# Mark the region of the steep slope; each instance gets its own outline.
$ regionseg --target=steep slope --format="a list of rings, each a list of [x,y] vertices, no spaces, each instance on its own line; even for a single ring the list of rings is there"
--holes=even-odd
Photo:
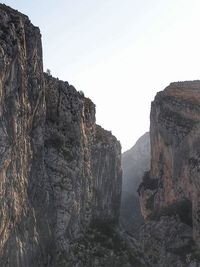
[[[145,171],[149,170],[150,166],[150,140],[149,133],[145,133],[142,137],[140,137],[136,143],[131,149],[127,151],[122,154],[122,168],[123,172],[122,187],[122,196],[121,207],[120,220],[122,224],[130,234],[137,236],[138,232],[138,228],[143,221],[140,210],[139,197],[137,191],[138,187],[142,180],[143,175]]]
[[[171,258],[175,257],[175,262],[172,266],[179,266],[178,262],[187,266],[186,262],[195,251],[199,251],[194,242],[200,247],[200,215],[199,211],[200,207],[199,203],[200,185],[199,167],[200,155],[200,81],[194,81],[190,82],[180,82],[170,84],[163,92],[159,92],[152,103],[151,110],[151,124],[150,128],[151,150],[151,170],[145,174],[139,190],[142,213],[145,218],[160,221],[157,223],[148,222],[143,229],[143,245],[148,240],[144,237],[147,230],[156,236],[156,232],[158,232],[158,227],[162,228],[165,235],[170,236],[171,248],[163,245],[157,258],[161,265],[161,255],[166,256],[170,249],[171,252]],[[169,227],[167,220],[175,220],[177,223],[171,222],[173,226]],[[158,239],[151,247],[158,246]],[[170,218],[161,220],[162,216],[166,216]],[[166,263],[163,266],[169,266],[170,262]],[[190,229],[185,232],[186,227]],[[180,222],[185,225],[181,226]],[[184,255],[180,255],[181,251]]]
[[[114,266],[138,263],[137,266],[145,266],[144,258],[134,241],[120,232],[117,226],[119,214],[121,191],[121,147],[116,138],[95,123],[95,106],[90,99],[86,98],[66,82],[61,81],[43,73],[41,37],[39,29],[33,26],[26,16],[0,3],[0,173],[0,267],[43,267],[80,266],[109,266],[111,261]],[[107,233],[104,229],[110,229]]]

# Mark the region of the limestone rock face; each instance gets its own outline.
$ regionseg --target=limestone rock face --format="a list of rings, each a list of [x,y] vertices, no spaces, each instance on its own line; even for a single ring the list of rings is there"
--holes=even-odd
[[[161,266],[166,267],[170,266],[175,267],[196,267],[200,266],[198,262],[195,258],[195,247],[192,235],[192,228],[188,225],[180,221],[179,217],[173,217],[163,216],[157,221],[148,221],[141,227],[140,232],[140,239],[143,251],[149,260],[150,266],[155,267],[159,267]]]
[[[51,218],[54,222],[55,242],[58,250],[61,249],[64,251],[69,249],[69,242],[79,235],[83,228],[87,226],[91,219],[92,211],[91,203],[93,198],[91,165],[90,161],[91,155],[90,148],[95,125],[95,106],[89,99],[87,100],[83,97],[71,86],[66,82],[62,82],[45,74],[46,94],[46,115],[45,140],[44,144],[45,152],[45,165],[49,182],[52,190],[49,194],[49,203],[52,208],[52,214]],[[85,102],[89,106],[86,112]]]
[[[44,144],[45,152],[45,165],[48,179],[51,189],[48,196],[49,206],[51,210],[50,215],[52,230],[55,239],[54,242],[56,249],[60,254],[59,258],[63,258],[67,251],[69,251],[72,242],[81,237],[83,233],[87,230],[90,224],[96,222],[111,223],[117,223],[119,214],[120,199],[121,193],[121,148],[119,142],[111,134],[95,124],[95,106],[90,99],[84,97],[66,82],[60,81],[45,74],[45,80],[46,88],[45,92],[46,98],[46,117],[45,140]]]
[[[193,229],[193,236],[198,245],[200,245],[200,201],[200,176],[199,172],[200,154],[200,81],[193,81],[189,82],[179,82],[170,84],[164,91],[158,93],[152,103],[151,112],[150,136],[151,144],[151,170],[144,175],[143,181],[139,189],[141,207],[144,218],[155,217],[156,213],[168,215],[177,214],[181,217],[182,212],[185,212],[183,218],[187,218],[191,217],[191,225]]]
[[[0,115],[0,212],[0,266],[40,266],[40,262],[42,254],[39,244],[40,242],[42,248],[45,244],[45,240],[40,240],[38,225],[39,221],[44,218],[38,219],[42,213],[42,209],[41,205],[45,207],[45,201],[46,197],[43,185],[46,179],[43,161],[43,132],[45,116],[44,82],[43,73],[41,39],[39,29],[33,26],[26,16],[22,15],[3,5],[0,5]],[[48,233],[44,230],[44,234],[48,239]],[[37,258],[33,257],[37,254]],[[28,264],[31,260],[32,264]]]
[[[95,123],[95,106],[90,99],[86,98],[66,82],[61,81],[43,73],[41,38],[39,29],[33,26],[27,17],[0,3],[0,174],[0,266],[14,267],[69,266],[85,266],[84,262],[78,260],[75,245],[77,241],[83,239],[91,224],[105,223],[114,225],[118,223],[121,192],[121,147],[116,138]]]
[[[122,184],[121,154],[121,148],[115,137],[111,135],[110,131],[106,131],[98,125],[95,128],[95,133],[91,152],[92,154],[91,162],[92,170],[93,177],[95,177],[93,187],[94,185],[94,198],[93,221],[97,220],[103,223],[109,222],[116,224],[119,218],[120,204]],[[113,188],[113,183],[115,185]]]

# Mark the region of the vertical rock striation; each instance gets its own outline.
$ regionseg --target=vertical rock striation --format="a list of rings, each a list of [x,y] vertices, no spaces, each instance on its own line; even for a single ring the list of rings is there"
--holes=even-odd
[[[95,131],[94,140],[92,148],[92,158],[91,162],[92,170],[93,177],[95,177],[93,187],[94,185],[94,202],[93,217],[93,221],[98,221],[102,223],[111,223],[115,224],[118,222],[120,206],[121,190],[122,179],[121,160],[121,147],[114,136],[112,136],[111,132],[106,131],[99,126],[95,126]],[[112,187],[114,183],[116,186]]]
[[[74,262],[78,262],[76,252],[72,250],[76,241],[84,236],[91,224],[100,222],[117,224],[119,213],[121,190],[121,147],[116,138],[95,123],[95,106],[90,99],[86,98],[66,82],[61,81],[43,73],[41,37],[39,29],[33,26],[26,16],[0,3],[0,238],[0,266],[16,267],[55,266],[76,266]],[[85,266],[84,262],[79,261],[78,266]]]
[[[95,106],[90,100],[83,97],[71,86],[66,82],[62,82],[45,74],[46,94],[46,113],[45,136],[45,165],[47,172],[48,180],[50,184],[51,190],[49,194],[49,203],[52,210],[50,217],[52,221],[55,243],[58,251],[63,251],[65,254],[69,249],[71,241],[78,237],[91,220],[92,210],[92,199],[93,197],[91,165],[90,161],[91,155],[90,149],[95,125]]]
[[[142,213],[145,218],[157,220],[163,216],[178,216],[179,220],[192,228],[193,237],[197,244],[200,246],[200,188],[200,176],[199,172],[200,162],[200,81],[193,81],[189,82],[179,82],[170,84],[164,91],[158,93],[152,103],[151,110],[150,138],[151,140],[151,167],[150,171],[145,173],[142,184],[140,186],[139,190]],[[184,233],[177,227],[177,233],[181,236],[180,240],[184,240]],[[156,226],[149,223],[155,229],[151,231],[156,233]],[[163,229],[168,229],[164,220]],[[180,248],[184,243],[179,242]],[[192,235],[189,240],[192,242]],[[181,225],[180,224],[177,220],[177,225]],[[185,247],[185,256],[187,251]],[[170,231],[167,233],[170,235]]]
[[[81,237],[88,228],[91,223],[109,223],[118,221],[121,191],[121,167],[120,163],[121,159],[121,147],[117,140],[111,134],[95,124],[95,106],[90,99],[86,98],[66,82],[63,82],[45,74],[46,94],[46,116],[45,141],[44,145],[45,149],[45,164],[48,180],[50,185],[49,200],[51,224],[54,228],[50,231],[54,233],[54,245],[59,254],[59,261],[65,257],[70,249],[71,243]]]
[[[42,249],[44,242],[40,240],[37,219],[41,211],[41,205],[45,199],[45,193],[43,187],[45,180],[45,174],[43,162],[43,132],[45,116],[44,86],[41,39],[39,29],[33,26],[27,17],[3,5],[0,5],[0,110],[0,218],[0,266],[40,266],[40,262],[42,255]]]

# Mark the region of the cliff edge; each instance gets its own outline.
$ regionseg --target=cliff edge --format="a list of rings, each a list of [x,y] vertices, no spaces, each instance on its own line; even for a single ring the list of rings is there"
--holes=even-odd
[[[145,173],[143,180],[139,188],[140,201],[142,213],[148,224],[142,228],[142,240],[148,240],[146,233],[148,228],[149,235],[153,237],[150,242],[157,236],[157,249],[159,252],[158,238],[161,243],[162,235],[166,242],[168,236],[167,246],[165,243],[165,253],[162,253],[164,249],[160,250],[158,258],[163,254],[167,258],[167,250],[172,252],[178,257],[182,259],[184,254],[193,255],[195,245],[200,246],[200,201],[200,174],[199,170],[200,156],[200,81],[182,82],[172,83],[163,91],[158,93],[151,105],[150,126],[151,154],[151,167],[150,171]],[[174,263],[168,262],[166,266],[179,266],[178,262]],[[164,264],[161,260],[159,264]],[[186,267],[191,265],[182,265]],[[182,250],[183,255],[180,254]],[[163,231],[157,229],[162,229]]]

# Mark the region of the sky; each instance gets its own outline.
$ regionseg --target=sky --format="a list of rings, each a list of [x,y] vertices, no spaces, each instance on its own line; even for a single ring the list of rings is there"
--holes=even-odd
[[[114,134],[121,143],[123,152],[132,147],[139,137],[149,130],[149,117],[151,104],[157,92],[162,90],[172,82],[177,81],[200,79],[200,0],[194,0],[60,0],[36,0],[32,1],[22,0],[6,0],[2,2],[28,15],[34,25],[39,26],[42,34],[44,69],[50,69],[53,76],[66,81],[75,86],[77,90],[81,91],[96,104],[96,113],[97,123]]]

